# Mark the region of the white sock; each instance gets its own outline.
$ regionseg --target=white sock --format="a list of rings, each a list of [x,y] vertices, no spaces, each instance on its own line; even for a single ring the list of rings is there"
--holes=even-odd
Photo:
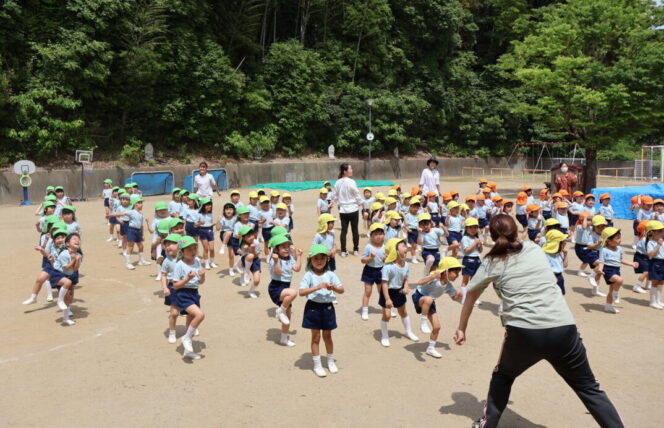
[[[58,294],[58,301],[64,301],[64,298],[68,290],[64,287],[61,287]]]
[[[314,369],[317,369],[322,368],[321,360],[320,355],[316,356],[312,356]]]
[[[249,293],[254,293],[256,288],[255,284],[252,284],[249,290]]]
[[[196,328],[189,326],[183,338],[185,337],[189,339],[191,339],[195,334]]]
[[[411,322],[409,321],[411,321],[409,316],[405,316],[407,317],[402,318],[402,322],[407,333],[412,333]]]
[[[327,360],[328,364],[335,361],[334,354],[330,353],[328,353],[327,356]]]
[[[381,329],[381,333],[382,339],[388,339],[388,322],[382,321],[382,319],[380,325]]]
[[[139,262],[143,262],[145,261],[144,257],[144,254],[143,253],[139,253]]]
[[[424,272],[424,276],[428,276],[432,265],[433,265],[434,261],[434,258],[432,257],[428,257],[425,263]]]
[[[46,280],[48,281],[45,281],[43,285],[44,285],[46,291],[46,295],[52,297],[52,287],[50,281]]]
[[[368,307],[361,307],[361,313],[364,314],[368,314]]]
[[[37,296],[37,294],[33,293],[32,292],[30,299],[32,300],[36,300]]]
[[[615,291],[612,292],[613,301],[615,302],[619,297],[619,292]]]
[[[175,337],[176,335],[176,330],[169,330],[169,336],[171,336]]]
[[[127,264],[131,264],[130,255],[125,252],[124,255],[126,263]]]
[[[284,343],[288,340],[289,336],[287,333],[283,333],[282,331],[281,336],[281,340],[279,340],[283,343]]]
[[[435,348],[436,342],[435,340],[429,340],[429,347],[431,348]]]
[[[69,309],[67,309],[63,311],[63,321],[68,321],[70,319],[71,313]]]

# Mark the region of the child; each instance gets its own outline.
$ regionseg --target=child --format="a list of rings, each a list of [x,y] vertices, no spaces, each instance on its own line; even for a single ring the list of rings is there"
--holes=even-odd
[[[604,311],[615,314],[619,313],[618,309],[614,307],[613,303],[619,303],[619,291],[624,281],[620,274],[620,265],[622,264],[637,268],[637,263],[629,261],[623,258],[623,251],[620,246],[621,236],[620,229],[612,227],[605,227],[601,234],[603,244],[600,251],[599,260],[596,270],[598,273],[603,275],[606,282],[610,289],[607,295]]]
[[[168,204],[168,214],[172,217],[179,217],[180,213],[181,205],[181,198],[180,193],[182,189],[176,187],[172,191],[172,200]]]
[[[236,210],[244,206],[244,203],[240,201],[241,196],[240,192],[237,190],[232,190],[230,194],[231,203],[233,203],[236,209]]]
[[[390,196],[385,200],[384,209],[387,210],[398,210],[398,201],[394,197]],[[381,219],[378,221],[382,221],[382,217]]]
[[[644,220],[654,220],[654,216],[655,214],[652,210],[653,205],[654,201],[652,197],[648,196],[638,196],[636,203],[633,207],[633,212],[635,213],[636,217],[633,224],[634,232],[634,241],[632,247],[634,249],[636,248],[636,244],[639,240],[639,236],[637,231],[638,223]]]
[[[126,256],[127,240],[127,234],[129,217],[127,213],[130,209],[130,195],[123,191],[121,194],[119,191],[119,199],[117,205],[115,205],[113,211],[109,216],[111,218],[115,218],[119,225],[119,233],[121,238],[118,242],[118,248],[122,247],[122,254]]]
[[[442,203],[440,207],[440,220],[439,224],[443,226],[446,224],[446,219],[449,212],[447,208],[448,203],[452,200],[452,198],[449,192],[442,194]]]
[[[600,195],[600,205],[598,209],[598,214],[603,216],[607,221],[608,227],[613,227],[614,211],[610,203],[611,201],[611,195],[608,193],[604,193]]]
[[[269,200],[273,215],[277,214],[276,213],[276,205],[279,204],[280,200],[280,194],[278,191],[274,190],[270,192],[270,198]]]
[[[370,215],[370,207],[376,199],[372,197],[372,190],[370,187],[366,187],[363,189],[362,210],[362,217],[364,221],[365,227],[367,231],[367,234],[370,234],[369,229],[371,225],[370,218],[369,213]]]
[[[249,210],[249,221],[255,226],[255,230],[258,231],[259,225],[259,217],[260,219],[258,205],[259,197],[258,192],[249,192],[249,205],[246,206]],[[262,235],[260,238],[262,239]]]
[[[591,213],[591,215],[595,215],[596,214],[595,203],[595,199],[594,195],[588,193],[585,197],[585,202],[583,208],[586,211]]]
[[[223,213],[219,218],[217,224],[217,229],[220,230],[220,239],[222,242],[220,246],[221,247],[219,253],[224,254],[226,247],[229,247],[229,275],[231,276],[234,274],[232,270],[234,263],[234,252],[230,241],[231,241],[234,226],[237,220],[235,205],[231,202],[227,202],[223,208]]]
[[[362,320],[369,320],[368,304],[372,293],[373,286],[376,285],[379,293],[382,282],[382,268],[384,264],[385,254],[385,233],[383,224],[379,223],[374,223],[369,227],[370,241],[365,247],[361,255],[360,261],[364,266],[361,277],[364,287],[364,292],[362,298],[361,316]]]
[[[168,323],[169,327],[168,342],[172,344],[176,342],[176,324],[177,318],[180,313],[175,298],[175,290],[173,287],[174,272],[177,261],[178,243],[182,238],[180,234],[169,234],[164,239],[162,243],[166,256],[162,262],[160,267],[162,288],[164,295],[164,304],[170,307],[169,321]]]
[[[258,297],[255,291],[260,282],[260,277],[261,269],[259,252],[260,244],[256,236],[254,229],[248,225],[240,227],[239,234],[242,240],[241,249],[241,256],[240,261],[244,269],[243,279],[241,285],[245,286],[252,282],[252,284],[248,292],[248,296],[254,299]]]
[[[532,187],[528,185],[525,185],[520,189],[526,194],[527,198],[527,204],[535,204],[535,202],[534,198],[532,194]]]
[[[319,198],[317,201],[317,216],[319,216],[326,213],[330,213],[332,206],[331,201],[327,199],[329,191],[325,188],[321,188],[319,191]]]
[[[178,218],[171,218],[170,221],[169,229],[169,233],[180,234],[178,235],[184,236],[185,232],[185,227],[184,222],[182,219]]]
[[[437,266],[440,260],[440,253],[439,248],[442,243],[441,240],[446,237],[445,231],[434,226],[430,213],[423,213],[418,216],[418,245],[421,245],[422,249],[422,258],[425,263],[424,272],[424,276],[428,276],[435,264]]]
[[[104,199],[104,206],[105,214],[108,214],[110,205],[109,203],[112,195],[112,180],[110,179],[105,179],[103,182],[102,198]]]
[[[335,236],[333,231],[336,218],[329,214],[321,214],[318,219],[318,227],[316,235],[314,237],[312,245],[324,245],[328,250],[328,254],[329,260],[327,264],[329,270],[333,272],[336,270],[336,264],[335,257],[337,246],[336,248]]]
[[[551,229],[545,233],[546,244],[542,246],[544,252],[555,276],[559,287],[563,295],[565,295],[565,286],[563,274],[564,268],[568,265],[567,251],[565,248],[565,242],[568,236],[559,230]]]
[[[80,237],[75,233],[71,233],[65,239],[65,249],[58,252],[58,256],[54,259],[53,268],[50,273],[50,281],[59,290],[57,302],[58,307],[63,311],[63,324],[71,326],[75,324],[75,321],[71,319],[72,312],[70,306],[73,301],[75,285],[79,283],[79,276],[78,272],[82,258],[80,251]]]
[[[579,191],[575,191],[572,195],[573,200],[571,204],[568,209],[568,215],[569,221],[571,225],[575,225],[577,223],[580,212],[586,211],[584,208],[584,196],[583,192]]]
[[[68,233],[77,233],[80,237],[81,231],[81,227],[76,221],[76,215],[75,217],[76,208],[70,205],[63,207],[62,212],[62,219],[66,226]]]
[[[648,223],[647,246],[648,254],[650,261],[648,274],[652,284],[650,291],[650,302],[649,306],[656,309],[664,309],[664,304],[661,303],[662,290],[662,286],[664,279],[664,225],[657,220],[653,220]]]
[[[46,301],[50,303],[53,299],[52,294],[52,288],[50,278],[52,274],[53,264],[61,251],[67,234],[66,229],[56,229],[52,226],[57,222],[57,217],[53,215],[51,218],[47,219],[45,225],[47,233],[43,234],[40,239],[40,244],[34,249],[42,254],[42,264],[40,273],[35,281],[33,287],[31,296],[21,304],[27,305],[36,303],[38,295],[43,285],[45,285],[46,293]]]
[[[180,207],[178,211],[178,217],[184,219],[184,215],[185,213],[189,208],[188,202],[188,198],[190,193],[185,189],[181,189],[179,193]]]
[[[583,261],[582,262],[590,264],[594,269],[597,265],[599,257],[599,252],[601,244],[601,234],[606,226],[606,221],[602,216],[596,215],[590,220],[588,215],[586,215],[585,222],[591,221],[592,226],[591,231],[590,238],[583,238],[587,241],[586,250],[584,253],[584,259],[579,258]],[[599,286],[598,282],[601,276],[595,269],[595,276],[591,274],[588,278],[593,290],[592,294],[597,296],[604,297],[607,295],[599,291]],[[581,270],[586,266],[582,263]],[[581,217],[585,212],[580,215],[580,220],[581,222]]]
[[[384,221],[384,217],[383,212],[385,207],[379,202],[374,202],[370,207],[370,211],[369,220],[371,224]]]
[[[426,354],[436,358],[441,358],[442,356],[435,348],[436,343],[441,327],[440,321],[437,312],[435,299],[447,293],[453,300],[458,301],[462,299],[464,289],[458,290],[451,284],[459,275],[460,271],[464,266],[458,262],[457,258],[449,257],[444,257],[438,265],[438,269],[418,281],[418,286],[412,296],[414,306],[417,313],[421,314],[420,329],[423,333],[430,334]],[[427,319],[431,323],[432,329],[427,323]]]
[[[440,207],[438,202],[436,201],[437,197],[437,192],[429,191],[426,196],[427,196],[427,203],[426,208],[427,212],[431,215],[431,220],[434,227],[438,227],[440,224]]]
[[[162,242],[170,232],[171,225],[173,218],[167,217],[158,221],[154,230],[157,238],[156,243],[154,260],[156,261],[156,265],[157,273],[155,277],[155,281],[162,281],[162,274],[161,265],[166,257],[166,253],[163,247]]]
[[[398,212],[401,214],[402,218],[408,213],[410,204],[412,197],[410,193],[404,193],[403,196],[403,202],[399,208]]]
[[[65,194],[63,186],[56,186],[55,189],[56,201],[55,215],[60,216],[62,209],[66,206],[71,205],[71,201],[69,197]]]
[[[469,217],[477,218],[479,226],[479,234],[485,243],[488,235],[488,227],[490,215],[488,209],[488,207],[484,204],[487,202],[484,194],[480,194],[476,196],[476,204],[474,208],[469,212]]]
[[[120,240],[119,228],[119,224],[115,218],[108,219],[109,235],[107,242],[112,242],[115,238],[116,242]],[[118,200],[118,195],[119,187],[115,186],[111,188],[111,193],[108,199],[108,208],[106,209],[106,213],[109,214],[114,212],[114,208]]]
[[[418,237],[418,217],[421,204],[419,197],[413,197],[411,200],[408,213],[406,213],[403,227],[407,235],[407,243],[410,245],[411,261],[414,265],[418,263],[416,256]]]
[[[264,255],[267,257],[269,251],[268,244],[271,235],[271,231],[274,226],[273,223],[273,212],[270,206],[270,200],[267,196],[260,197],[260,208],[258,214],[258,221],[260,228],[262,240],[264,244]],[[266,262],[269,262],[267,258],[266,257]]]
[[[534,242],[539,234],[542,228],[543,223],[543,219],[539,213],[540,207],[535,204],[530,204],[526,206],[527,217],[528,215],[527,224],[527,235],[530,240]]]
[[[271,222],[272,228],[272,232],[275,227],[279,226],[283,227],[288,230],[291,224],[290,218],[288,215],[289,210],[287,205],[283,202],[277,204],[275,208],[275,216]],[[271,236],[273,235],[271,232]]]
[[[399,234],[402,228],[401,228],[400,224],[402,217],[400,213],[396,211],[388,211],[385,215],[385,221],[384,219],[385,227],[385,241],[394,238],[399,237]]]
[[[551,203],[549,195],[549,189],[541,189],[540,194],[540,203],[539,203],[542,214],[544,220],[551,218]]]
[[[195,222],[195,227],[198,232],[198,236],[203,248],[203,262],[205,269],[216,268],[218,267],[214,261],[214,231],[213,204],[211,198],[202,198],[200,201],[200,207]]]
[[[280,344],[289,347],[295,346],[295,343],[290,340],[289,335],[289,328],[291,316],[292,303],[299,293],[295,290],[290,288],[293,272],[299,272],[301,268],[302,250],[299,249],[295,250],[296,258],[291,254],[291,243],[289,238],[285,234],[275,236],[269,240],[269,245],[273,250],[269,263],[271,277],[271,281],[268,287],[268,292],[273,303],[277,305],[276,316],[281,323],[281,333]]]
[[[282,203],[286,205],[288,209],[287,213],[287,217],[289,220],[288,231],[292,231],[294,227],[294,222],[293,217],[295,209],[294,205],[292,202],[292,198],[291,194],[285,192],[282,196]]]
[[[391,308],[396,307],[401,318],[408,338],[413,341],[417,341],[420,339],[412,333],[411,321],[407,313],[405,304],[410,290],[407,282],[409,269],[408,265],[405,260],[409,248],[403,239],[393,238],[385,245],[386,257],[382,271],[382,283],[379,304],[383,309],[383,313],[381,323],[381,345],[385,347],[390,347],[388,331],[388,326],[391,316]]]
[[[639,275],[633,287],[633,291],[641,294],[646,293],[646,290],[648,282],[648,269],[650,261],[647,254],[647,240],[646,235],[650,229],[647,227],[651,220],[645,220],[640,222],[637,228],[640,238],[636,246],[633,260],[638,266],[634,268],[635,274]]]
[[[337,276],[328,269],[329,251],[324,245],[314,245],[309,249],[307,261],[307,270],[300,283],[299,295],[307,298],[304,311],[302,327],[311,330],[311,347],[314,373],[320,377],[326,377],[326,372],[322,367],[319,347],[321,335],[321,330],[327,353],[327,361],[329,373],[337,373],[338,369],[335,362],[331,331],[337,328],[335,309],[333,303],[336,299],[335,293],[344,294],[344,288]]]
[[[143,216],[142,211],[143,203],[142,199],[138,198],[133,200],[133,207],[124,213],[111,214],[112,216],[116,216],[121,218],[125,217],[128,219],[126,223],[127,227],[126,231],[127,249],[125,255],[126,267],[129,271],[135,269],[135,267],[131,262],[131,257],[135,243],[137,246],[139,257],[138,266],[146,266],[151,264],[144,259],[143,249],[144,251],[143,240]]]
[[[449,213],[446,219],[446,226],[448,234],[447,238],[448,246],[448,251],[451,251],[452,257],[456,257],[462,238],[463,219],[458,215],[460,205],[455,201],[450,201],[447,206]]]
[[[241,237],[239,233],[241,228],[248,225],[255,230],[255,225],[249,221],[249,210],[247,206],[242,206],[237,209],[237,220],[233,227],[233,233],[230,242],[234,255],[241,255]],[[229,275],[234,275],[235,273],[233,269],[234,267],[238,273],[243,270],[241,259],[239,257],[237,261],[229,271]]]
[[[158,201],[155,205],[155,217],[150,223],[147,218],[145,219],[148,230],[152,234],[151,247],[151,260],[157,260],[157,249],[161,242],[158,229],[158,225],[162,220],[169,219],[168,207],[166,203],[162,201]],[[160,270],[158,267],[158,276],[160,279]]]
[[[200,296],[198,290],[199,286],[205,283],[205,271],[202,267],[200,262],[196,256],[198,251],[196,240],[190,236],[183,236],[178,244],[178,260],[175,265],[173,272],[173,288],[175,291],[175,300],[178,311],[187,313],[187,318],[190,322],[185,334],[182,338],[183,354],[183,358],[196,359],[202,358],[199,354],[194,353],[192,338],[196,333],[196,331],[205,318],[205,314],[200,307]]]
[[[190,193],[185,199],[187,205],[186,209],[181,210],[180,215],[185,221],[185,227],[186,235],[192,237],[198,244],[199,238],[198,228],[196,226],[196,222],[198,221],[199,211],[199,199],[198,195]]]
[[[528,224],[527,219],[527,213],[526,208],[528,204],[528,195],[524,192],[520,192],[517,194],[516,205],[516,219],[521,226],[526,229]]]
[[[460,244],[463,255],[462,287],[466,287],[470,280],[475,274],[481,263],[480,257],[483,247],[478,235],[479,229],[479,222],[474,218],[469,218],[465,220],[465,232]]]
[[[557,220],[560,224],[560,228],[561,232],[567,234],[569,227],[570,223],[569,222],[569,218],[567,214],[567,206],[564,202],[560,201],[555,203],[555,210],[552,215],[553,218]]]

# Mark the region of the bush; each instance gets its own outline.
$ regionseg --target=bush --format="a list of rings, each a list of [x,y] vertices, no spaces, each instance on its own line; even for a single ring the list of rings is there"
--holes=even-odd
[[[124,145],[120,153],[120,158],[126,162],[130,165],[136,165],[140,163],[143,157],[143,147],[144,145],[142,141],[138,139],[131,137],[128,143]]]

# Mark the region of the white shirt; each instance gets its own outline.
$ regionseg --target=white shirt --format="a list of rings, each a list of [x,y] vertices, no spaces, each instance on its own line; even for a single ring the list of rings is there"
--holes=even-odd
[[[438,187],[440,183],[440,178],[439,171],[436,169],[432,170],[427,167],[422,172],[421,177],[419,182],[421,189],[421,194],[425,195],[430,191],[436,192],[437,195],[439,195]]]
[[[358,211],[363,199],[360,194],[355,181],[347,176],[336,181],[334,188],[334,192],[338,203],[339,213],[352,213]]]
[[[210,174],[206,172],[205,176],[198,174],[194,179],[194,188],[197,189],[196,194],[200,197],[211,197],[213,194],[213,187],[216,183],[214,177]]]

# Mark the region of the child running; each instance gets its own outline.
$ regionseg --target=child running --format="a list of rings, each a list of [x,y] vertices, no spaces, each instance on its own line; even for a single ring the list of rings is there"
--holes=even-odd
[[[542,247],[545,254],[555,276],[558,285],[563,295],[565,295],[565,284],[563,274],[565,266],[567,268],[568,261],[567,256],[568,252],[565,248],[565,242],[568,236],[557,229],[552,229],[546,232],[545,237],[546,242]]]
[[[656,220],[653,220],[648,223],[647,230],[647,248],[650,261],[648,274],[652,284],[650,291],[650,307],[656,309],[664,309],[664,305],[661,301],[662,295],[662,290],[664,279],[664,224]]]
[[[364,264],[361,280],[364,285],[364,292],[362,297],[361,318],[365,321],[369,319],[369,302],[372,292],[373,286],[376,285],[379,294],[381,292],[382,280],[382,268],[384,264],[385,254],[385,233],[383,224],[375,223],[369,227],[370,241],[365,247],[361,255],[360,261]]]
[[[160,266],[161,274],[162,288],[164,295],[164,304],[170,307],[168,323],[169,330],[168,337],[168,342],[172,344],[176,342],[176,324],[177,318],[180,313],[175,298],[175,290],[173,287],[173,283],[175,268],[177,261],[178,247],[178,243],[183,237],[178,234],[168,234],[161,243],[166,255]]]
[[[203,264],[205,269],[216,268],[218,267],[214,261],[214,228],[213,205],[211,198],[202,198],[200,201],[200,207],[195,222],[195,227],[198,232],[198,236],[203,248]]]
[[[329,270],[333,272],[336,270],[336,263],[335,258],[337,247],[336,248],[335,236],[333,231],[336,218],[329,214],[321,214],[318,219],[318,227],[316,235],[314,237],[312,245],[324,245],[328,250],[328,255],[329,259],[327,265]]]
[[[72,318],[71,304],[73,301],[75,285],[80,281],[78,272],[82,259],[80,252],[80,238],[77,233],[68,234],[65,240],[65,249],[59,252],[57,257],[54,261],[50,276],[51,283],[59,290],[57,302],[58,307],[63,311],[63,324],[71,326],[76,323]]]
[[[619,303],[619,291],[624,281],[620,274],[620,265],[622,264],[637,268],[637,263],[629,261],[623,258],[623,251],[620,246],[621,240],[621,236],[620,229],[612,227],[605,227],[601,234],[602,242],[602,246],[600,250],[599,259],[596,270],[599,274],[603,275],[606,282],[609,288],[604,309],[607,312],[616,314],[620,311],[616,308],[613,303]]]
[[[296,259],[291,252],[291,243],[286,233],[272,237],[269,241],[269,246],[273,249],[269,263],[271,277],[271,281],[268,287],[268,292],[272,301],[277,307],[275,314],[281,324],[281,333],[280,344],[289,347],[295,346],[294,342],[290,340],[289,333],[292,305],[293,300],[297,297],[298,293],[295,289],[290,288],[293,275],[293,272],[299,272],[301,268],[303,250],[295,249]]]
[[[633,269],[638,276],[633,287],[634,292],[642,294],[646,293],[646,289],[648,288],[648,270],[650,261],[648,256],[647,245],[648,240],[646,236],[650,220],[644,220],[639,223],[637,230],[640,239],[637,243],[634,255],[633,260],[638,266]]]

